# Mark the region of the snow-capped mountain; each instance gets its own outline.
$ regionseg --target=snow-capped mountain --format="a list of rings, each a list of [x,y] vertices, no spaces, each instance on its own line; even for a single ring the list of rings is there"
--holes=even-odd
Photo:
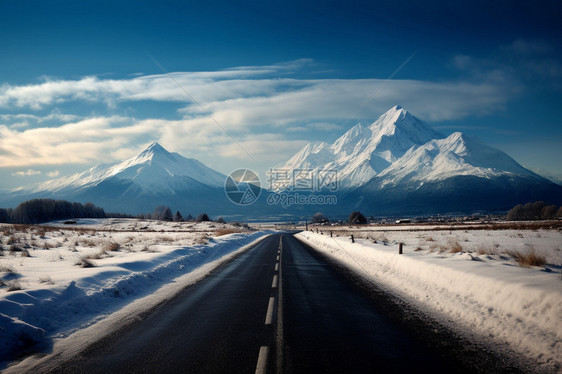
[[[196,214],[204,212],[211,214],[224,214],[232,204],[228,203],[224,191],[226,176],[206,166],[198,160],[184,157],[177,153],[169,152],[157,143],[152,143],[135,157],[112,165],[99,165],[81,173],[47,182],[28,188],[22,188],[3,198],[3,204],[16,205],[23,201],[33,198],[51,198],[82,202],[92,202],[110,212],[135,213],[145,213],[152,212],[154,208],[160,205],[166,205],[183,212]]]
[[[339,194],[338,209],[359,209],[376,214],[410,213],[415,214],[448,212],[506,210],[519,203],[538,200],[543,200],[558,204],[562,203],[562,186],[553,183],[523,167],[502,151],[488,146],[459,132],[454,133],[446,137],[437,132],[399,106],[395,106],[381,116],[378,120],[368,127],[357,125],[353,127],[331,145],[325,143],[309,144],[281,167],[288,169],[312,169],[316,173],[320,170],[338,170]],[[326,207],[324,211],[329,212],[332,207]]]
[[[299,169],[326,170],[337,170],[339,186],[344,189],[359,187],[384,170],[401,157],[413,146],[422,145],[431,140],[444,138],[443,136],[399,106],[395,106],[382,115],[374,123],[367,127],[358,124],[348,131],[331,145],[325,143],[309,144],[279,168],[294,170]]]
[[[35,192],[41,191],[60,192],[71,190],[81,190],[91,188],[111,179],[131,182],[144,193],[169,192],[179,187],[186,188],[201,184],[213,187],[223,187],[226,176],[206,166],[198,160],[191,158],[186,158],[176,153],[169,152],[156,142],[154,142],[136,156],[114,165],[99,165],[79,174],[43,183],[34,188]]]
[[[540,178],[538,175],[524,168],[502,151],[488,146],[459,132],[455,132],[446,138],[432,140],[423,145],[410,148],[406,153],[378,175],[381,186],[391,185],[395,186],[401,183],[416,183],[423,184],[424,182],[442,180],[455,176],[468,175],[484,178],[492,178],[504,175],[516,175]]]

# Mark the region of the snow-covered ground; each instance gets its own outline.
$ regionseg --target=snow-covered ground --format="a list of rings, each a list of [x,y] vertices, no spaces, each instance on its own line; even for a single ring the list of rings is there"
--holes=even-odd
[[[17,353],[33,342],[51,344],[101,320],[125,306],[143,300],[136,311],[148,308],[202,278],[212,270],[272,231],[251,231],[239,226],[209,222],[164,222],[129,219],[84,219],[71,226],[60,222],[42,226],[24,226],[0,225],[0,362]]]
[[[331,238],[327,229],[324,235],[307,231],[300,233],[296,236],[324,254],[354,271],[359,275],[372,281],[471,339],[492,345],[497,349],[514,351],[535,362],[537,372],[562,372],[562,232],[555,230],[449,230],[430,231],[386,230],[354,232],[354,237],[363,236],[351,243],[349,232],[340,231]],[[546,263],[539,266],[525,265],[520,256],[533,252]],[[403,255],[398,254],[398,242],[405,243]]]

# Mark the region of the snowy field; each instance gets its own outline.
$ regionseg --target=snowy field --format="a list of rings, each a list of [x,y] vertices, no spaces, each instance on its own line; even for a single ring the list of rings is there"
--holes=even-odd
[[[562,372],[562,232],[557,229],[515,230],[449,230],[438,228],[418,230],[398,225],[389,230],[387,226],[368,229],[318,227],[324,234],[309,231],[298,233],[298,237],[337,262],[351,269],[359,275],[372,281],[472,340],[491,346],[500,351],[514,351],[533,363],[532,372]],[[404,243],[403,254],[398,254],[398,242]],[[351,243],[350,234],[354,235],[355,243]]]
[[[163,222],[132,219],[82,219],[73,224],[57,222],[46,225],[0,225],[0,332],[0,362],[34,343],[51,344],[101,320],[121,308],[136,301],[145,300],[137,308],[146,309],[205,276],[212,270],[270,232],[266,231],[251,231],[243,226],[210,222]]]

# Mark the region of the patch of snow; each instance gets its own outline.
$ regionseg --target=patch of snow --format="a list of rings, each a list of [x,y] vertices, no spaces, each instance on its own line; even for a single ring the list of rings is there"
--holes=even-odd
[[[30,257],[21,257],[18,251],[0,257],[0,279],[15,278],[21,286],[21,290],[9,291],[6,286],[0,289],[0,361],[4,361],[27,346],[49,340],[58,341],[103,319],[115,312],[140,299],[162,300],[200,279],[222,263],[274,231],[240,232],[244,230],[232,225],[209,222],[195,223],[183,223],[148,221],[129,219],[91,219],[78,221],[75,229],[55,223],[51,227],[31,226],[23,231],[11,229],[12,225],[0,225],[2,243],[13,242],[18,246],[27,247]],[[84,263],[84,258],[92,263],[94,267],[80,267],[76,263]],[[146,303],[137,307],[136,312],[149,308],[153,303]]]

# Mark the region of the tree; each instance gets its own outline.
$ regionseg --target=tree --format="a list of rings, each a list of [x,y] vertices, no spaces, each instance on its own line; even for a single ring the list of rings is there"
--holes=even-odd
[[[367,220],[363,214],[358,211],[356,211],[351,213],[348,219],[348,222],[351,224],[366,224],[367,222]]]
[[[13,223],[32,224],[71,218],[105,218],[107,216],[103,209],[95,206],[91,202],[84,205],[80,203],[61,200],[45,199],[33,199],[19,204],[14,210],[6,210],[6,214],[9,214],[9,221]]]
[[[9,223],[10,221],[10,216],[7,210],[2,208],[0,208],[0,223]]]
[[[541,219],[546,220],[553,219],[556,217],[557,209],[558,211],[558,206],[554,205],[548,205],[543,208],[541,212]]]
[[[179,210],[176,213],[175,218],[174,216],[174,221],[179,222],[183,221],[183,218]]]
[[[168,221],[172,221],[173,217],[172,212],[170,208],[166,206],[159,206],[157,207],[156,207],[152,216],[153,219],[157,220]]]
[[[312,224],[313,223],[326,223],[331,221],[323,214],[324,213],[319,212],[315,213],[311,219]]]
[[[523,211],[523,206],[522,204],[518,204],[509,211],[507,215],[506,219],[511,221],[524,219],[523,216],[524,216]]]
[[[524,205],[519,204],[512,208],[508,213],[506,219],[509,220],[529,220],[552,219],[556,218],[559,214],[561,208],[555,205],[548,205],[542,201],[539,201],[531,203],[527,203]]]
[[[206,213],[202,213],[204,214],[199,214],[196,219],[196,223],[197,222],[211,221],[209,217]]]
[[[218,223],[224,224],[227,222],[222,218],[224,217],[220,217],[215,221]]]

